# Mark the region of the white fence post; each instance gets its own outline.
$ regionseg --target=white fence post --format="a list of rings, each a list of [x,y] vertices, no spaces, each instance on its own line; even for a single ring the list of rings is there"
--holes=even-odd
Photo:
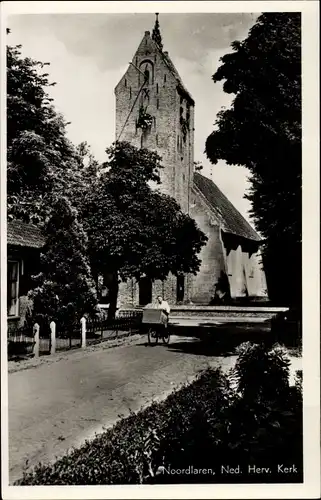
[[[50,324],[51,336],[51,345],[50,354],[54,354],[56,351],[56,324],[53,320]]]
[[[34,357],[39,357],[40,345],[40,325],[37,323],[35,323],[34,326],[34,342],[35,340],[34,349]]]
[[[84,348],[86,347],[86,318],[84,317],[82,317],[80,321],[81,325],[81,347]]]

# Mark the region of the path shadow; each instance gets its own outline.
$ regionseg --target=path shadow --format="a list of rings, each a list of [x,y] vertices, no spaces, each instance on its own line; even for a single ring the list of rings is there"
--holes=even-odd
[[[236,324],[232,322],[218,325],[209,321],[201,326],[179,326],[171,328],[171,341],[167,346],[160,340],[157,345],[149,345],[147,340],[136,344],[138,346],[145,346],[151,348],[163,347],[173,351],[182,352],[198,355],[214,357],[215,356],[226,357],[237,354],[234,352],[238,346],[243,343],[249,341],[258,343],[263,342],[267,345],[273,345],[273,337],[268,326],[263,324],[249,324],[251,323]]]
[[[231,339],[225,341],[223,340],[220,341],[216,339],[202,339],[195,337],[191,337],[187,340],[185,335],[185,340],[181,340],[176,338],[172,338],[169,344],[165,344],[161,341],[157,344],[148,345],[148,342],[143,342],[136,344],[132,347],[140,347],[144,346],[148,348],[161,348],[169,350],[198,356],[221,357],[228,357],[235,354],[235,349],[241,342],[240,340],[236,342]]]
[[[235,354],[235,347],[232,343],[221,342],[213,340],[204,340],[195,338],[195,340],[187,341],[177,341],[170,344],[166,346],[168,350],[189,354],[201,356],[216,357],[228,357]]]

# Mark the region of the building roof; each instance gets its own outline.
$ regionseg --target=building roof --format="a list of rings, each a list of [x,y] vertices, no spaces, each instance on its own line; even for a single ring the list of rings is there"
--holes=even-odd
[[[163,51],[163,46],[158,17],[159,13],[156,13],[156,18],[154,27],[152,35],[152,39],[156,48],[160,54],[164,62],[175,79],[177,83],[177,88],[194,106],[194,101],[190,93],[189,93],[184,85],[182,80],[176,68],[171,60],[167,51]],[[149,35],[151,32],[145,32]]]
[[[45,243],[45,239],[40,230],[36,225],[28,224],[18,220],[13,220],[7,222],[7,244],[10,245],[31,248],[42,248]]]
[[[180,76],[178,72],[168,54],[168,52],[163,52],[159,49],[158,49],[162,57],[162,58],[169,70],[176,80],[178,89],[185,95],[190,102],[194,105],[194,100],[184,85]]]
[[[257,232],[252,227],[222,192],[211,179],[205,177],[198,172],[194,172],[194,184],[203,195],[221,223],[223,231],[248,239],[256,241],[260,241],[261,239]]]

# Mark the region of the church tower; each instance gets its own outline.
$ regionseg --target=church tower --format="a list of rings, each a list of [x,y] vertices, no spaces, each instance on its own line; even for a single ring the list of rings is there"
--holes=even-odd
[[[129,142],[137,147],[143,147],[157,152],[162,158],[163,168],[160,173],[161,181],[159,188],[162,192],[175,198],[185,213],[189,213],[191,191],[193,179],[194,147],[194,100],[184,86],[181,79],[170,58],[168,52],[164,51],[157,13],[156,20],[152,35],[147,30],[127,70],[115,88],[116,106],[116,140]]]

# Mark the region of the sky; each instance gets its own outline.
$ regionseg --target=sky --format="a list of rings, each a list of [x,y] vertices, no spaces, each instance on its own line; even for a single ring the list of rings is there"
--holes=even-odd
[[[115,105],[114,88],[126,70],[146,30],[152,31],[155,20],[155,14],[34,14],[16,15],[8,17],[8,27],[12,30],[7,40],[10,45],[22,44],[22,55],[44,62],[49,62],[50,66],[46,67],[50,80],[56,82],[56,86],[49,88],[56,108],[70,124],[67,129],[69,138],[76,144],[87,140],[97,160],[102,161],[106,159],[105,150],[115,139]],[[228,166],[222,161],[212,166],[204,153],[206,137],[212,132],[217,113],[224,107],[230,107],[234,95],[224,93],[221,82],[214,84],[212,76],[220,64],[220,58],[231,51],[231,42],[246,38],[249,30],[260,14],[241,13],[171,14],[161,13],[159,19],[164,48],[168,52],[186,87],[195,100],[195,161],[201,161],[204,167],[202,173],[213,180],[248,221],[250,204],[243,197],[249,186],[247,169],[237,166]]]

